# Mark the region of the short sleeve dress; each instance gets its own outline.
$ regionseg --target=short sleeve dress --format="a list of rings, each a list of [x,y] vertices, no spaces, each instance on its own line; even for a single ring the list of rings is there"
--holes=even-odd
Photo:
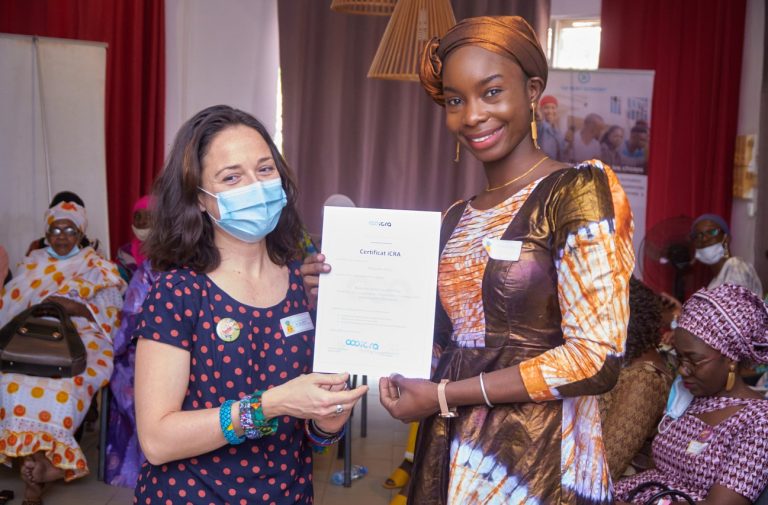
[[[309,312],[297,262],[291,262],[289,287],[283,300],[271,307],[257,308],[245,305],[232,298],[205,275],[186,269],[178,269],[162,274],[149,294],[140,313],[136,333],[138,337],[155,340],[190,352],[190,376],[182,410],[213,409],[228,399],[237,399],[256,390],[268,389],[311,371],[314,329],[294,334],[295,326],[285,331],[292,317]],[[304,421],[284,415],[279,419],[278,430],[274,435],[236,445],[227,445],[206,454],[161,465],[143,464],[136,487],[134,503],[142,504],[306,504],[312,503],[312,451],[304,432]]]

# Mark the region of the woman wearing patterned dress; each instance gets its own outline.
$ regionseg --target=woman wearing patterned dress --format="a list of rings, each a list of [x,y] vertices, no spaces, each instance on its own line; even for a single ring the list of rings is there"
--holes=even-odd
[[[739,363],[768,363],[768,307],[760,298],[742,286],[724,284],[713,289],[697,291],[683,306],[674,335],[674,346],[679,357],[680,385],[685,388],[677,391],[673,404],[667,407],[668,413],[681,412],[677,420],[667,414],[659,426],[659,433],[653,443],[653,451],[656,468],[622,480],[616,484],[615,490],[618,500],[628,500],[630,492],[642,483],[657,482],[690,495],[699,504],[744,505],[754,502],[768,484],[768,467],[764,464],[768,456],[768,401],[748,387],[740,378]],[[632,503],[642,503],[660,489],[652,487],[634,498]]]
[[[48,378],[0,372],[0,464],[11,458],[23,458],[21,477],[25,482],[24,504],[31,505],[41,503],[42,488],[45,483],[61,479],[68,481],[82,477],[89,473],[85,455],[73,435],[82,422],[97,391],[108,382],[113,368],[113,335],[119,324],[119,314],[125,283],[120,277],[116,266],[103,258],[90,246],[79,247],[87,226],[85,208],[73,202],[60,202],[46,211],[45,218],[47,248],[32,250],[20,265],[13,280],[2,289],[0,303],[0,326],[4,325],[20,312],[32,305],[45,301],[54,301],[62,305],[69,314],[87,351],[87,366],[86,371],[72,378]]]
[[[435,341],[442,350],[432,381],[391,377],[380,380],[381,402],[393,416],[402,420],[422,419],[413,468],[409,504],[612,504],[610,477],[602,449],[597,395],[613,387],[620,367],[628,315],[628,282],[634,263],[631,240],[633,224],[627,199],[612,171],[597,160],[570,167],[545,157],[535,144],[534,108],[547,82],[547,61],[531,27],[520,17],[483,17],[462,20],[441,39],[428,44],[422,63],[421,80],[431,97],[446,110],[446,124],[464,148],[482,162],[489,187],[470,200],[457,203],[444,215],[438,282],[439,299]],[[444,379],[447,408],[457,409],[457,417],[443,417],[438,401]],[[312,262],[303,269],[307,275],[330,270],[327,264]],[[307,278],[313,289],[317,279]]]
[[[368,388],[345,391],[348,374],[311,374],[314,330],[299,272],[301,225],[295,206],[296,190],[287,166],[264,127],[253,116],[226,106],[213,106],[198,113],[181,127],[163,171],[156,182],[153,224],[145,249],[152,266],[161,272],[138,316],[135,384],[138,437],[148,462],[141,468],[135,489],[136,504],[313,503],[311,443],[327,445],[337,440],[353,406]]]

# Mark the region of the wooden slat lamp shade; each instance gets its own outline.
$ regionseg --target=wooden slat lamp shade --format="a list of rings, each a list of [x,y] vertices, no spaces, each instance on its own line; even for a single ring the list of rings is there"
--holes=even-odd
[[[395,7],[368,73],[368,78],[414,81],[418,81],[418,67],[425,44],[433,37],[442,37],[456,22],[450,0],[399,0]]]
[[[331,4],[331,10],[342,13],[368,15],[389,16],[394,11],[397,0],[333,0]]]

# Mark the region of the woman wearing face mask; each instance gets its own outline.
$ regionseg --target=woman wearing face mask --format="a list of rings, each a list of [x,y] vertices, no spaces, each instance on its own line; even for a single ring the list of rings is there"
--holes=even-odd
[[[703,289],[695,293],[683,306],[674,335],[674,346],[679,357],[678,368],[680,375],[673,385],[666,411],[653,444],[655,468],[618,482],[614,488],[618,500],[627,500],[631,491],[642,483],[657,482],[690,495],[699,504],[746,505],[755,501],[768,484],[768,470],[765,465],[768,454],[768,401],[748,387],[740,377],[739,368],[742,363],[768,363],[768,308],[760,298],[742,286],[724,284],[710,290]],[[642,503],[661,489],[653,486],[634,498],[632,503]]]
[[[116,261],[121,275],[126,282],[129,282],[140,264],[141,265],[145,258],[141,249],[143,243],[148,236],[151,229],[150,198],[148,195],[144,195],[135,202],[132,214],[132,232],[134,236],[130,243],[125,244],[118,249]]]
[[[710,289],[725,283],[740,285],[745,287],[759,296],[763,296],[762,285],[754,267],[740,258],[730,255],[729,247],[730,241],[730,233],[728,225],[720,216],[713,214],[703,214],[695,220],[692,226],[691,236],[695,250],[695,260],[709,266],[714,276],[708,285]]]
[[[337,441],[355,403],[367,390],[366,386],[346,391],[347,374],[311,374],[314,329],[299,271],[299,245],[303,230],[296,209],[296,190],[291,174],[263,125],[247,113],[225,106],[213,106],[198,113],[181,127],[154,191],[153,226],[144,249],[153,267],[162,272],[148,295],[138,318],[135,389],[138,436],[148,463],[141,469],[135,491],[138,504],[164,504],[168,501],[198,504],[260,502],[281,504],[312,503],[312,444],[327,445]]]
[[[53,196],[48,208],[52,208],[57,205],[64,202],[74,203],[85,209],[85,205],[82,199],[75,193],[68,191],[62,191]],[[45,237],[42,237],[31,242],[26,253],[27,256],[34,250],[47,248],[48,244]],[[95,250],[98,250],[99,242],[98,240],[91,241],[84,233],[80,240],[79,247],[84,248],[90,246]]]
[[[78,376],[60,379],[30,376],[13,373],[0,373],[0,464],[11,458],[22,458],[21,475],[25,483],[24,504],[31,505],[40,503],[44,483],[62,479],[68,481],[85,476],[89,471],[85,455],[73,435],[84,419],[93,395],[109,380],[113,366],[113,335],[119,322],[119,309],[125,284],[119,275],[116,266],[103,258],[91,246],[79,247],[87,226],[85,208],[75,203],[62,201],[45,212],[45,236],[48,247],[31,251],[17,270],[15,278],[1,291],[0,308],[0,327],[30,305],[46,301],[56,301],[68,312],[87,351],[87,370]]]
[[[435,343],[439,357],[432,381],[393,376],[379,381],[381,402],[392,416],[403,421],[421,419],[408,500],[413,505],[484,503],[538,503],[576,505],[612,504],[609,473],[603,452],[597,397],[615,384],[621,364],[628,317],[628,282],[634,263],[631,241],[633,223],[626,196],[611,169],[594,159],[571,167],[548,158],[536,145],[535,107],[547,83],[547,60],[532,28],[520,16],[466,18],[428,45],[422,59],[421,82],[432,99],[445,108],[446,125],[464,149],[482,163],[488,186],[475,197],[455,204],[444,215],[439,269]],[[308,274],[329,271],[331,266],[309,260],[303,270]]]

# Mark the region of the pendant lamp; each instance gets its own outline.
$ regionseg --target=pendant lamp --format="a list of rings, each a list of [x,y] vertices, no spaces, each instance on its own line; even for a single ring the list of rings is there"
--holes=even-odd
[[[350,14],[352,14],[387,16],[391,15],[395,7],[397,0],[333,0],[330,7],[332,11]]]
[[[450,0],[399,0],[395,7],[368,73],[368,78],[414,81],[418,81],[418,67],[424,47],[431,38],[443,36],[456,22]]]

